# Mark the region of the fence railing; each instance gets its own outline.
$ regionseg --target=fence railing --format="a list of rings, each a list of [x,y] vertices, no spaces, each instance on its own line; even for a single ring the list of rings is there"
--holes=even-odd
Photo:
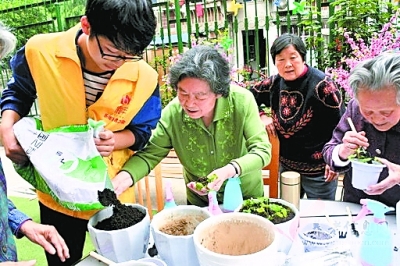
[[[306,60],[309,65],[324,69],[321,59],[327,52],[327,46],[332,40],[332,30],[335,25],[328,22],[335,10],[330,0],[258,0],[237,2],[224,0],[184,0],[162,1],[153,0],[153,8],[157,18],[157,28],[156,35],[143,57],[159,72],[161,84],[163,76],[168,71],[169,57],[174,53],[181,53],[199,38],[210,40],[218,38],[221,34],[226,32],[232,41],[231,61],[234,67],[250,66],[255,72],[268,75],[276,72],[269,54],[269,48],[276,37],[285,32],[297,33],[307,43],[309,51]],[[0,15],[2,22],[12,28],[17,37],[19,47],[23,46],[30,37],[35,34],[61,31],[69,28],[78,23],[85,7],[86,0],[45,0],[24,5],[14,6],[0,4]],[[0,90],[4,89],[11,74],[8,65],[9,58],[0,61]]]

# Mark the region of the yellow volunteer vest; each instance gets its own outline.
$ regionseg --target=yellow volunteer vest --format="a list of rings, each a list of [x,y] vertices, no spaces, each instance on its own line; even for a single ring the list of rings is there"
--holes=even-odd
[[[157,84],[158,74],[144,61],[124,63],[113,75],[100,98],[92,105],[86,109],[85,91],[82,71],[75,44],[76,35],[79,29],[79,25],[65,32],[33,36],[26,44],[26,58],[36,87],[42,123],[45,130],[49,130],[61,126],[77,124],[86,124],[89,117],[95,120],[102,120],[106,122],[106,128],[114,132],[122,130],[128,125],[152,94]],[[115,177],[125,163],[134,153],[128,149],[114,151],[109,157],[104,158],[108,166],[108,171],[111,178]],[[50,195],[38,192],[38,197],[41,203],[48,207],[73,217],[89,219],[96,211],[76,212],[60,206]],[[119,198],[123,203],[134,202],[133,187],[122,194]]]

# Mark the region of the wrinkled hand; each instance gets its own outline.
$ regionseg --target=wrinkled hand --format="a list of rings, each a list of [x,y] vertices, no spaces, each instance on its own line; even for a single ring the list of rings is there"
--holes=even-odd
[[[114,134],[112,131],[105,129],[106,130],[100,132],[99,134],[99,138],[94,138],[95,144],[97,148],[97,149],[101,155],[101,156],[106,157],[110,155],[114,150],[115,143]]]
[[[354,154],[359,147],[363,147],[367,148],[369,145],[368,140],[365,136],[365,132],[363,131],[357,132],[351,131],[347,131],[344,136],[342,140],[343,144],[340,144],[339,150],[338,153],[340,158],[343,159],[347,159],[350,155]]]
[[[329,165],[326,165],[325,168],[325,182],[329,182],[333,181],[337,179],[339,175],[339,173],[334,171],[330,169]]]
[[[117,197],[133,185],[133,180],[131,176],[128,172],[124,171],[121,171],[111,180],[114,188],[115,194],[116,192]]]
[[[187,187],[194,192],[201,196],[204,196],[208,194],[209,190],[211,190],[218,191],[221,187],[223,185],[224,181],[231,177],[235,175],[235,168],[231,165],[229,164],[225,166],[217,169],[211,172],[208,176],[215,175],[218,177],[213,181],[208,184],[207,187],[203,187],[200,191],[196,187],[196,182],[191,182],[187,184]]]
[[[188,188],[197,194],[201,196],[204,196],[208,194],[208,191],[206,187],[204,187],[200,190],[197,190],[196,187],[196,182],[189,182],[187,185]]]
[[[4,148],[6,156],[13,162],[20,165],[23,165],[27,163],[29,159],[23,149],[18,142],[14,134],[12,127],[10,128],[5,128],[3,125],[1,128],[1,135]]]
[[[385,159],[381,158],[377,158],[380,162],[384,164],[388,167],[388,171],[389,175],[383,180],[377,184],[369,186],[364,192],[370,195],[377,195],[381,194],[388,189],[389,189],[396,185],[400,184],[400,165],[395,164]]]
[[[57,231],[54,226],[39,224],[30,220],[28,220],[21,225],[20,231],[31,241],[41,246],[50,254],[57,254],[61,261],[65,262],[64,261],[70,257],[68,248],[64,240]]]
[[[269,136],[276,136],[276,133],[272,118],[267,116],[268,115],[261,115],[260,117],[263,123],[264,124]]]
[[[11,262],[0,262],[0,265],[3,266],[32,266],[36,265],[36,260],[29,260],[31,261],[27,261]]]
[[[235,175],[235,170],[232,165],[229,164],[225,166],[214,170],[214,171],[209,174],[209,176],[214,174],[218,177],[214,181],[208,184],[208,188],[211,190],[219,191],[219,190],[225,181],[226,180]]]

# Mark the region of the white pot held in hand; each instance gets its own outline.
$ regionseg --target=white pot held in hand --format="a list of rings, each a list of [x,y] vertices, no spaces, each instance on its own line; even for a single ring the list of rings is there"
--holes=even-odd
[[[377,162],[373,161],[371,164],[357,161],[358,160],[351,160],[352,170],[352,183],[353,187],[362,190],[364,190],[368,188],[368,186],[372,185],[377,184],[380,174],[385,166],[385,165],[379,162]]]

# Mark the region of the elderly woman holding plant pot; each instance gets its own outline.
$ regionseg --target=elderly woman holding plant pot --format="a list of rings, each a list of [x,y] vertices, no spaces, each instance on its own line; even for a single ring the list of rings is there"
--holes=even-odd
[[[351,73],[349,79],[349,84],[352,90],[354,98],[349,101],[347,109],[334,131],[332,138],[323,148],[325,161],[336,171],[346,171],[344,181],[344,201],[359,203],[361,198],[369,198],[377,200],[390,206],[395,206],[400,199],[400,158],[399,154],[400,138],[400,53],[384,53],[374,58],[366,60],[358,64]],[[364,147],[373,156],[385,158],[378,160],[387,166],[381,173],[378,184],[369,186],[366,190],[360,190],[353,187],[349,160],[349,156],[353,155],[359,147]],[[353,121],[356,130],[351,130],[348,117]]]
[[[248,90],[230,84],[230,69],[229,64],[226,60],[216,49],[206,46],[196,46],[183,54],[182,58],[171,67],[169,75],[171,86],[177,90],[177,97],[163,109],[161,118],[148,144],[143,150],[136,153],[127,163],[119,174],[112,180],[116,193],[120,193],[145,176],[174,148],[177,155],[184,169],[184,179],[187,186],[187,203],[202,207],[208,205],[208,201],[206,189],[196,190],[194,183],[203,177],[217,176],[216,180],[208,184],[208,188],[218,191],[217,197],[220,204],[223,199],[223,193],[226,180],[238,174],[241,180],[242,193],[244,198],[264,196],[261,170],[264,166],[269,164],[271,155],[271,145],[264,127],[260,121],[257,106],[252,95]]]

